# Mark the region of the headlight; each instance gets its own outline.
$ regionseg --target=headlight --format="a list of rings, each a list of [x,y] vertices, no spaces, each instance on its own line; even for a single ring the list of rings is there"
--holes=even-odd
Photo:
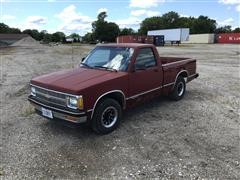
[[[83,109],[83,100],[82,96],[73,97],[75,96],[70,96],[68,97],[67,98],[67,107],[74,109]]]
[[[32,96],[36,96],[36,88],[35,87],[31,87],[31,94]]]

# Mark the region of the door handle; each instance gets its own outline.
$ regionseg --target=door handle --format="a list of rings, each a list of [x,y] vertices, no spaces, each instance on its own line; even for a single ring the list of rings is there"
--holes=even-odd
[[[159,70],[158,69],[154,69],[154,72],[159,72]]]

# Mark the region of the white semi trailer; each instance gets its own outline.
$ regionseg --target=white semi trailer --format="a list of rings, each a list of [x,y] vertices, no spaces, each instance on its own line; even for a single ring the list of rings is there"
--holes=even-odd
[[[152,36],[164,36],[164,41],[166,42],[170,42],[171,44],[176,43],[178,44],[182,42],[183,41],[188,41],[189,37],[190,29],[188,28],[179,28],[175,29],[168,29],[158,30],[154,30],[148,31],[147,35]]]

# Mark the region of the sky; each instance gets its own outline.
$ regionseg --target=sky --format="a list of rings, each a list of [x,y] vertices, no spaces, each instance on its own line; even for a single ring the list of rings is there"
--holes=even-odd
[[[115,22],[122,28],[126,27],[129,28],[138,29],[142,20],[148,17],[161,15],[170,11],[174,11],[185,17],[191,16],[196,17],[200,15],[204,15],[216,20],[219,26],[230,25],[234,28],[240,26],[240,0],[0,0],[0,11],[1,16],[0,21],[12,27],[18,28],[22,30],[27,29],[31,29],[46,30],[50,33],[61,31],[67,34],[70,34],[74,32],[83,35],[88,32],[91,32],[91,24],[96,18],[99,12],[106,11],[108,16],[107,21]]]

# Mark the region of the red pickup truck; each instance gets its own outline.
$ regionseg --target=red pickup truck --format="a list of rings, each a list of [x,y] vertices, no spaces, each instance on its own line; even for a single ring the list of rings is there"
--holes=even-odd
[[[114,130],[119,124],[123,110],[134,106],[160,95],[167,95],[175,100],[179,100],[184,96],[186,88],[186,83],[198,77],[198,73],[196,73],[196,60],[190,58],[160,57],[154,45],[146,44],[99,44],[91,51],[88,56],[82,59],[82,62],[78,68],[56,72],[34,78],[30,81],[31,93],[28,99],[34,106],[37,113],[49,119],[59,119],[69,121],[75,123],[79,123],[88,122],[94,131],[101,134],[105,134]]]

